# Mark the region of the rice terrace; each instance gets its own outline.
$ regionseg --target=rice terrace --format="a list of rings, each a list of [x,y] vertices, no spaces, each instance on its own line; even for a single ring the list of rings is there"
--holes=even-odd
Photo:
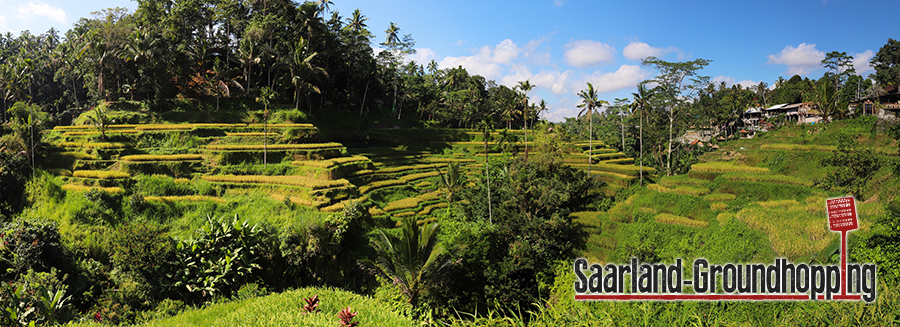
[[[900,42],[885,35],[865,44],[873,50],[820,51],[810,42],[769,55],[769,65],[788,65],[787,79],[763,67],[750,74],[723,53],[685,43],[658,49],[629,36],[627,41],[594,41],[588,36],[546,36],[472,48],[472,39],[445,40],[431,28],[421,28],[436,44],[425,48],[391,21],[383,33],[373,25],[386,17],[369,17],[341,1],[137,0],[126,8],[112,6],[73,22],[70,29],[35,34],[20,27],[30,20],[66,21],[74,9],[33,2],[19,6],[20,17],[0,17],[0,29],[22,30],[0,36],[0,306],[0,326],[465,326],[798,325],[900,325]],[[582,297],[591,268],[578,269],[580,261],[604,264],[639,262],[663,266],[699,260],[715,266],[790,263],[812,267],[842,264],[842,259],[863,267],[877,266],[877,280],[867,302],[817,299],[798,301],[715,300],[705,301],[589,301]],[[841,234],[829,229],[826,201],[852,196],[857,222],[841,254]],[[580,16],[579,4],[558,1],[547,4],[524,3],[512,12],[564,11]],[[441,42],[470,47],[473,55],[450,55]],[[590,278],[591,289],[615,288],[613,279]],[[842,14],[845,4],[823,3],[828,15]],[[686,263],[685,279],[704,273]],[[524,28],[517,19],[498,10],[498,17]],[[404,17],[412,15],[371,9],[377,15]],[[554,17],[545,24],[568,28]]]

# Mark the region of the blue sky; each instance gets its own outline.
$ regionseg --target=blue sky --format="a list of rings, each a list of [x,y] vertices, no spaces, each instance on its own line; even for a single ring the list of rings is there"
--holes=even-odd
[[[867,61],[890,37],[900,38],[896,24],[899,1],[806,0],[802,1],[586,1],[566,0],[514,1],[478,1],[460,0],[451,2],[395,0],[333,0],[333,9],[348,17],[357,7],[368,19],[368,26],[375,36],[373,45],[383,41],[385,29],[394,21],[404,34],[411,34],[419,51],[409,58],[424,64],[433,59],[443,68],[459,66],[508,86],[527,79],[538,87],[529,94],[533,100],[545,99],[551,109],[547,119],[558,121],[577,114],[575,94],[590,82],[601,91],[600,99],[628,98],[638,82],[654,77],[655,72],[640,65],[640,59],[651,54],[669,61],[709,59],[713,62],[699,73],[720,81],[750,85],[763,81],[771,85],[780,75],[786,79],[795,74],[816,79],[824,73],[818,62],[830,51],[844,51],[856,58],[856,71],[865,75],[872,73]],[[52,26],[65,31],[81,17],[88,17],[92,11],[113,7],[137,8],[136,2],[121,0],[66,1],[60,0],[0,0],[0,31],[17,34],[26,29],[39,34]]]

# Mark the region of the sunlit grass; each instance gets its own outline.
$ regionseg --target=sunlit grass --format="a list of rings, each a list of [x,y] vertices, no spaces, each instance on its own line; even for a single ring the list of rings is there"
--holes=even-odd
[[[350,184],[346,179],[330,180],[319,179],[302,176],[277,176],[255,175],[205,175],[200,177],[208,181],[215,182],[238,183],[250,183],[269,184],[299,186],[315,190],[319,189],[348,186]]]
[[[735,165],[735,164],[728,162],[710,162],[706,163],[700,163],[692,165],[692,170],[703,172],[732,172],[755,173],[769,173],[769,169],[762,167],[755,167]]]
[[[76,170],[71,174],[75,177],[85,178],[102,179],[122,179],[131,177],[128,173],[119,171],[111,171],[89,170]]]
[[[63,190],[71,191],[86,192],[92,189],[97,189],[105,192],[111,194],[115,194],[120,193],[124,191],[124,189],[120,187],[108,187],[88,186],[80,184],[65,184],[61,186]]]
[[[655,220],[660,223],[668,224],[672,224],[698,228],[703,228],[708,227],[709,223],[705,221],[694,220],[689,218],[671,214],[666,213],[663,213],[656,215]]]
[[[143,154],[141,155],[129,155],[120,157],[120,160],[125,161],[135,162],[144,161],[174,161],[197,160],[203,160],[202,156],[198,154],[182,154],[160,155]]]

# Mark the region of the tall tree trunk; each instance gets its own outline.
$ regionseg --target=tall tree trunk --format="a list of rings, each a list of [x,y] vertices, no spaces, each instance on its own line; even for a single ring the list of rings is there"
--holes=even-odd
[[[360,119],[362,119],[364,106],[366,100],[367,92],[369,86],[370,80],[367,79],[367,82],[362,101],[360,105]]]
[[[588,172],[590,175],[591,171],[591,167],[593,158],[592,157],[592,148],[593,150],[592,143],[592,112],[589,111],[589,116],[590,114],[589,121],[589,156],[588,158],[589,168]]]
[[[488,162],[489,164],[489,158],[487,150],[487,138],[484,139],[485,159],[485,165],[486,175],[488,190],[488,199],[489,219],[489,223],[492,224],[491,193],[491,188],[489,174],[489,167]]]
[[[643,184],[643,138],[642,134],[643,120],[643,109],[642,107],[640,118],[640,171],[640,186],[644,185]]]
[[[669,136],[668,148],[667,159],[667,176],[671,176],[672,149],[673,135],[674,112],[673,111],[670,115]]]

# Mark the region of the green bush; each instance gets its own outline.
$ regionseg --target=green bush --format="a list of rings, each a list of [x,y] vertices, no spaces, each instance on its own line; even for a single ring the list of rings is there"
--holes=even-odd
[[[150,289],[151,299],[139,299],[145,303],[153,303],[169,295],[172,288],[172,282],[168,276],[173,273],[172,269],[175,265],[175,241],[166,235],[162,227],[141,222],[119,226],[115,231],[112,238],[110,260],[113,267],[123,273],[131,275],[134,281],[145,285]]]

